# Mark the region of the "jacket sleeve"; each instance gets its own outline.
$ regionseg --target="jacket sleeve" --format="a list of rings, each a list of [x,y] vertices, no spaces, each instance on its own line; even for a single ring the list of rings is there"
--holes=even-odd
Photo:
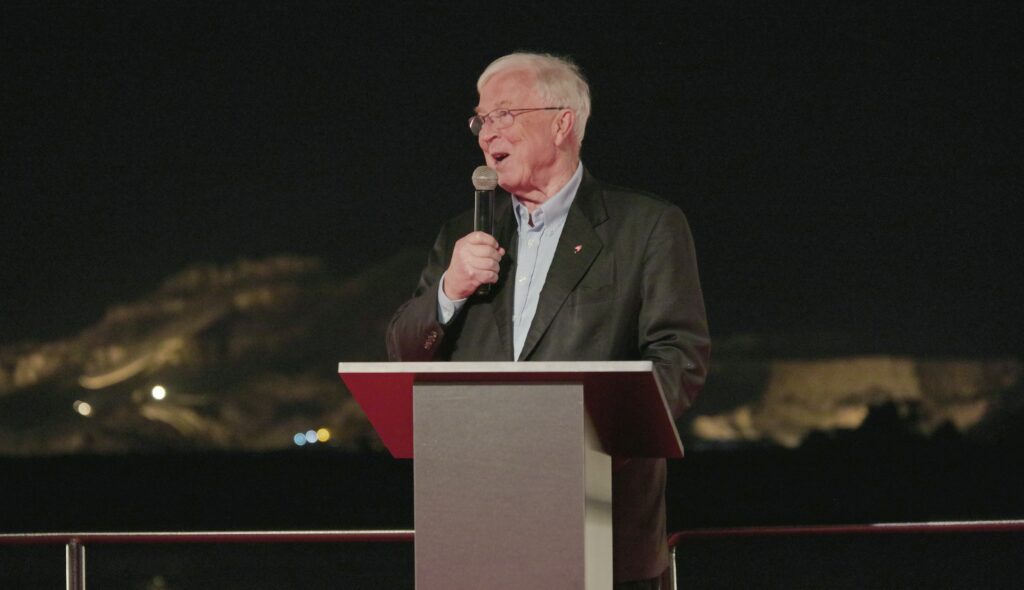
[[[707,374],[710,351],[710,342],[692,235],[684,214],[675,205],[665,208],[651,231],[644,252],[644,265],[638,330],[639,348],[642,358],[652,361],[672,412],[677,417],[690,406],[703,387]]]
[[[401,305],[389,322],[386,337],[386,343],[389,360],[410,362],[435,360],[444,336],[444,326],[438,322],[438,284],[449,262],[452,245],[449,239],[450,232],[447,226],[441,231],[429,255],[427,264],[421,275],[413,297]]]

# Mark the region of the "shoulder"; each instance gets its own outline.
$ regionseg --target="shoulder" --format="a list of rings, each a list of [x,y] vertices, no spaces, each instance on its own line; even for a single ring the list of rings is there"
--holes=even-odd
[[[661,215],[666,209],[677,207],[672,203],[658,195],[648,192],[606,183],[600,183],[609,209],[619,209],[636,212],[647,212]]]
[[[667,215],[673,217],[682,216],[682,210],[674,203],[658,195],[645,191],[621,186],[597,180],[588,176],[588,190],[591,200],[599,201],[599,206],[608,219],[629,220],[645,220],[653,222]]]
[[[444,223],[443,227],[448,228],[461,227],[467,225],[472,225],[474,212],[472,207],[472,203],[470,200],[470,208],[461,210],[456,214],[448,218]]]

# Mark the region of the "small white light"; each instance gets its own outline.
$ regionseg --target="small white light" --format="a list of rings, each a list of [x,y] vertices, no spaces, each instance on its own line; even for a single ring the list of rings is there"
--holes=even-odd
[[[74,410],[83,416],[90,416],[92,413],[92,409],[91,405],[87,402],[81,401],[74,401],[73,406]]]
[[[305,438],[308,443],[312,444],[318,441],[317,433],[313,430],[310,430],[305,433]]]
[[[151,393],[152,397],[156,400],[162,400],[166,398],[167,392],[165,388],[161,385],[157,385],[152,388]]]

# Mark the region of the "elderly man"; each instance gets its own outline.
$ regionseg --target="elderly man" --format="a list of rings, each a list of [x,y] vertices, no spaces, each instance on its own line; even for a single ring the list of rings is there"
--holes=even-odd
[[[497,170],[499,186],[510,194],[496,205],[494,236],[474,230],[471,210],[443,226],[413,297],[396,312],[387,332],[389,358],[404,361],[446,360],[459,361],[652,360],[676,417],[693,401],[704,383],[709,355],[709,341],[691,234],[682,211],[657,197],[604,184],[589,175],[579,158],[590,106],[589,88],[577,67],[569,60],[548,55],[519,53],[501,57],[488,66],[478,80],[479,103],[469,123],[489,166]],[[658,588],[657,579],[669,563],[665,535],[665,459],[616,459],[613,475],[613,537],[614,573],[616,588]],[[476,293],[485,284],[492,285],[486,294]]]

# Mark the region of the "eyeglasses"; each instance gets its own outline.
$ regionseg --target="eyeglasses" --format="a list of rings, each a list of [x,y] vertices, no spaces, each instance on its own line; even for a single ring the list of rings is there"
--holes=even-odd
[[[497,109],[482,115],[474,115],[468,119],[469,128],[473,135],[479,135],[485,123],[490,122],[495,129],[501,129],[506,128],[512,125],[516,116],[521,113],[543,110],[561,110],[569,107],[540,107],[536,108],[504,109]]]

